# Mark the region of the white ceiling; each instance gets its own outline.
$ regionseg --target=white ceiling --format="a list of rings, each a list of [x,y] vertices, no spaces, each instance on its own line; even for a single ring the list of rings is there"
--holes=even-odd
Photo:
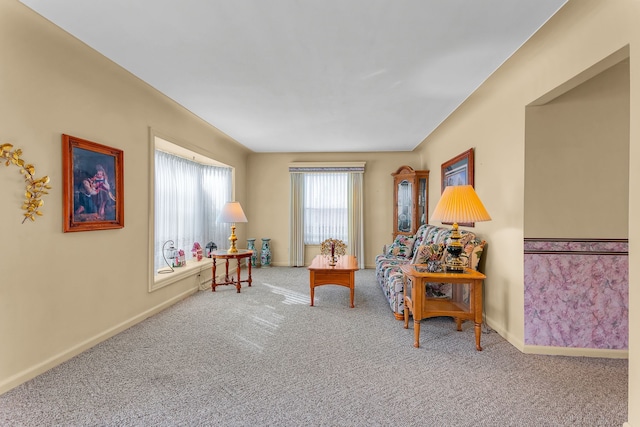
[[[160,0],[22,0],[20,1],[253,151],[260,152],[356,152],[412,150],[563,5],[565,0]]]

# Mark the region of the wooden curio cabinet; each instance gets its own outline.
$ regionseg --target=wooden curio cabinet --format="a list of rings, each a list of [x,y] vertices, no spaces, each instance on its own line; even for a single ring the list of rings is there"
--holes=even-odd
[[[394,182],[394,199],[393,222],[393,238],[400,234],[405,235],[414,235],[419,227],[424,224],[428,223],[428,170],[415,170],[408,166],[401,166],[396,172],[392,174]]]

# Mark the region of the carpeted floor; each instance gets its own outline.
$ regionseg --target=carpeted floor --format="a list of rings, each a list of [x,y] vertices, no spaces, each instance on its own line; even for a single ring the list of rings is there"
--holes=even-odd
[[[305,268],[273,268],[254,269],[254,285],[238,294],[233,287],[219,287],[216,292],[202,291],[0,397],[0,425],[10,426],[456,426],[621,426],[627,417],[627,360],[541,356],[522,354],[493,331],[482,335],[483,352],[475,351],[473,325],[466,321],[461,332],[456,332],[453,320],[444,317],[422,321],[421,348],[413,348],[413,329],[404,330],[403,323],[395,320],[376,281],[373,269],[356,272],[355,308],[349,308],[349,289],[336,286],[316,287],[316,307],[309,307],[308,272]]]

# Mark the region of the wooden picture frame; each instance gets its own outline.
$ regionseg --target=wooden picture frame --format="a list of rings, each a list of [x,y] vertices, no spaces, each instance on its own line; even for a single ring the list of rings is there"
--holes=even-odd
[[[123,170],[123,151],[79,138],[62,134],[63,197],[63,232],[69,232],[124,228],[124,193]]]
[[[474,148],[471,148],[446,162],[441,165],[441,192],[444,192],[445,187],[452,185],[470,185],[474,188]],[[461,226],[474,227],[474,223],[460,223]]]

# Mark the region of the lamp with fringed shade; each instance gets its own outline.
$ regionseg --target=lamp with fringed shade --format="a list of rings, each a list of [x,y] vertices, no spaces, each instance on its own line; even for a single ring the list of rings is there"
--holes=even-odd
[[[463,250],[460,240],[461,236],[458,229],[458,223],[472,223],[491,220],[490,216],[471,185],[462,185],[458,186],[450,186],[446,187],[430,219],[445,223],[453,223],[452,232],[447,250],[451,256],[446,261],[445,266],[447,271],[456,272],[463,272],[466,264],[460,257]]]
[[[238,251],[236,245],[237,238],[235,234],[236,225],[235,224],[239,222],[247,222],[247,219],[239,202],[234,201],[232,202],[227,202],[223,207],[221,212],[217,218],[217,222],[222,223],[231,223],[231,233],[229,240],[231,243],[228,253],[237,253]]]

